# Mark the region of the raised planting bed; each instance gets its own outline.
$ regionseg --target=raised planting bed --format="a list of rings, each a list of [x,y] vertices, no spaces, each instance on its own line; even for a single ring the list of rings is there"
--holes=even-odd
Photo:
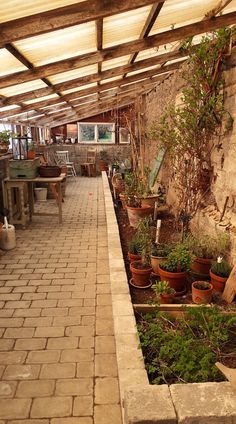
[[[116,345],[116,352],[121,402],[123,409],[123,424],[135,424],[146,423],[153,424],[236,424],[236,398],[235,391],[228,382],[221,382],[151,385],[148,380],[140,345],[130,293],[120,241],[119,232],[114,207],[107,177],[103,171],[103,185],[105,201],[108,240],[109,262],[110,281],[114,322],[114,333]],[[181,305],[173,305],[176,308],[182,309]],[[139,307],[151,307],[146,304]],[[172,305],[163,305],[166,309]]]

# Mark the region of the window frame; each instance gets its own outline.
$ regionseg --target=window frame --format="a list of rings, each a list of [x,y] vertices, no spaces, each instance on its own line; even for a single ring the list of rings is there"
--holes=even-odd
[[[115,123],[113,122],[79,122],[77,123],[78,127],[78,143],[81,144],[89,144],[108,145],[115,144]],[[112,126],[112,141],[99,141],[98,136],[98,126],[101,125],[107,125]],[[94,140],[85,141],[80,139],[80,127],[84,125],[93,125],[94,127],[94,133],[95,135]]]

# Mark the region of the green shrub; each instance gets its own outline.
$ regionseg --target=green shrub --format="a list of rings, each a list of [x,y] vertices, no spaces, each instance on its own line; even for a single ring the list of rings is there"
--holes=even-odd
[[[177,320],[166,314],[156,313],[156,316],[148,315],[144,316],[138,326],[139,335],[149,379],[152,384],[190,383],[194,382],[223,381],[224,377],[215,366],[216,361],[224,362],[224,358],[235,355],[236,343],[234,335],[236,330],[236,318],[229,315],[223,315],[219,308],[207,308],[203,306],[198,308],[186,309],[184,318]]]
[[[219,234],[215,237],[205,234],[198,233],[200,234],[196,234],[190,235],[185,239],[184,244],[195,256],[199,258],[210,259],[215,258],[219,255],[225,255],[229,252],[230,246],[230,236],[226,233]]]
[[[130,253],[138,255],[141,254],[142,248],[142,242],[137,234],[135,234],[129,242],[128,245],[128,249]]]
[[[175,294],[175,290],[171,287],[170,286],[168,281],[156,281],[155,284],[152,285],[152,288],[156,294],[156,295],[165,294]]]
[[[161,257],[165,257],[169,254],[171,250],[171,246],[167,244],[157,244],[152,246],[152,255],[154,256]]]
[[[167,256],[167,261],[160,264],[161,269],[162,269],[168,272],[185,272],[190,270],[190,267],[193,260],[193,256],[185,246],[184,244],[177,244],[174,248]]]
[[[228,278],[232,270],[232,267],[226,261],[218,262],[216,261],[215,263],[214,261],[211,267],[211,272],[216,275],[223,278]]]

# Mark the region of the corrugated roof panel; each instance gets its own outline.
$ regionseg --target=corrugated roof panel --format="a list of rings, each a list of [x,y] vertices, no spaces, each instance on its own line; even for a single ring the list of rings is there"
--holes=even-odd
[[[129,58],[130,60],[130,55],[125,55],[127,56],[124,56],[109,60],[102,62],[102,71],[103,71],[114,68],[128,64]]]
[[[0,89],[0,94],[8,97],[36,90],[37,89],[47,87],[47,85],[41,80],[34,80],[34,81],[23,83],[15,85],[5,88]]]
[[[84,0],[49,0],[51,1],[45,0],[1,0],[0,5],[0,22],[4,22],[39,13],[61,7],[76,3],[82,2]]]
[[[1,49],[0,50],[0,76],[2,76],[14,73],[20,71],[26,70],[27,68],[10,53],[7,49],[3,48]]]
[[[33,65],[38,66],[60,60],[91,52],[96,50],[96,40],[95,21],[90,22],[47,33],[37,36],[20,40],[14,43],[14,46],[23,54],[28,58]]]
[[[140,35],[150,11],[152,6],[152,5],[140,8],[130,11],[108,17],[104,19],[103,24],[103,47],[108,47],[123,43],[137,39]]]
[[[70,71],[61,73],[59,74],[53,75],[48,78],[49,79],[51,83],[55,84],[71,80],[85,76],[93,74],[98,72],[98,65],[96,64],[92,65],[90,65],[85,67],[74,69]]]
[[[102,80],[102,81],[99,83],[104,84],[118,80],[121,80],[122,78],[121,76],[118,76],[114,77]]]
[[[150,33],[151,35],[174,28],[182,27],[183,26],[200,21],[206,14],[208,12],[215,8],[219,4],[219,0],[190,0],[166,0],[156,20]]]
[[[155,66],[148,67],[138,70],[127,73],[127,76],[131,76],[134,75],[147,71],[151,70],[156,68],[156,70],[160,69],[160,66],[162,65],[153,65]]]
[[[51,99],[59,97],[57,94],[50,94],[52,95],[45,96],[30,100],[26,101],[23,102],[28,105],[38,103],[36,102],[40,102],[42,101]]]
[[[16,109],[20,107],[21,106],[15,105],[11,105],[3,107],[0,108],[0,112],[8,111],[12,109]]]
[[[145,50],[139,52],[135,61],[135,62],[153,57],[170,52],[171,51],[178,45],[178,42],[174,42],[176,43],[169,43],[165,45],[162,45],[158,47]]]
[[[82,85],[84,86],[77,87],[73,89],[69,89],[62,92],[63,96],[65,94],[67,94],[79,91],[83,89],[90,88],[98,85],[96,84],[98,83],[89,83],[91,84]]]
[[[232,12],[235,12],[236,10],[236,0],[232,0],[222,11],[221,13],[224,14]]]

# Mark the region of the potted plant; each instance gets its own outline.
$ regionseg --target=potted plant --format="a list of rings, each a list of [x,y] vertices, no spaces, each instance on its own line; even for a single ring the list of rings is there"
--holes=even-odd
[[[165,244],[157,243],[159,244],[155,244],[152,246],[151,255],[151,265],[153,270],[155,274],[159,275],[159,266],[160,262],[164,263],[166,260],[167,256],[170,252],[171,248],[169,245]]]
[[[196,281],[192,283],[192,299],[194,303],[199,304],[206,304],[211,303],[212,298],[213,286],[212,284],[206,281]]]
[[[142,243],[138,234],[135,234],[129,242],[128,247],[128,257],[131,263],[138,260],[142,260],[141,259]]]
[[[109,157],[107,151],[105,150],[101,150],[99,154],[99,169],[102,173],[102,171],[106,171],[107,173],[108,169],[108,161]]]
[[[141,260],[135,261],[130,264],[130,268],[132,275],[132,285],[133,285],[139,288],[144,288],[150,286],[150,278],[152,270],[150,263],[151,247],[152,242],[151,235],[150,220],[147,218],[140,220],[138,227],[138,233],[140,242],[142,247],[141,254]]]
[[[8,150],[10,142],[10,138],[14,135],[12,131],[8,130],[5,130],[0,132],[0,154],[4,154],[8,152]]]
[[[196,274],[208,275],[211,267],[212,262],[219,254],[224,255],[229,250],[230,242],[229,236],[227,233],[223,233],[216,236],[212,236],[205,234],[197,234],[186,237],[185,243],[189,250],[194,254],[195,258],[192,264],[191,269]]]
[[[161,262],[159,266],[159,274],[162,281],[164,280],[169,282],[170,286],[176,291],[176,295],[179,295],[186,291],[186,286],[187,274],[190,269],[191,264],[193,259],[193,255],[189,251],[184,244],[178,243],[173,249],[167,256],[166,262]]]
[[[121,173],[117,173],[113,175],[112,179],[112,183],[113,189],[114,189],[116,194],[119,194],[124,191],[125,187],[125,183],[124,181]]]
[[[130,226],[137,228],[140,220],[152,214],[153,209],[148,205],[142,206],[142,200],[141,202],[142,192],[142,186],[139,180],[134,173],[130,173],[125,176],[125,200]]]
[[[27,157],[27,159],[31,159],[31,160],[35,158],[36,156],[36,147],[35,143],[31,142],[33,143],[30,143],[28,150]]]
[[[215,260],[212,265],[210,271],[211,282],[213,286],[214,290],[214,291],[223,293],[222,292],[224,291],[225,284],[232,270],[232,268],[228,262],[224,260],[223,259],[222,257],[218,257],[216,262]]]
[[[169,282],[164,280],[165,281],[156,281],[154,285],[152,287],[155,292],[160,303],[170,304],[174,302],[173,301],[175,296],[175,291],[171,286],[170,288]]]

